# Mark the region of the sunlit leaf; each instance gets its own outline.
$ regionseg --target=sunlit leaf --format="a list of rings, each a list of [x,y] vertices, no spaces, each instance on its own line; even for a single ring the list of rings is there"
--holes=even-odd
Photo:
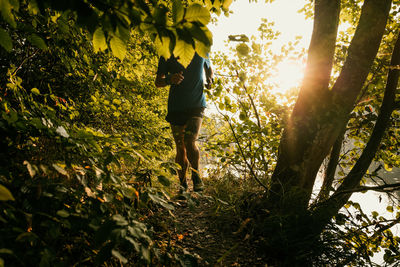
[[[126,45],[122,40],[115,36],[111,39],[110,44],[110,45],[113,55],[122,60],[125,58],[127,50],[126,49]]]
[[[230,5],[231,5],[233,0],[224,0],[223,3],[223,7],[225,10],[229,9]]]
[[[57,164],[52,164],[53,168],[58,172],[63,175],[68,176],[69,176],[67,171],[61,166]]]
[[[173,52],[176,57],[179,57],[179,62],[186,68],[190,63],[195,53],[195,51],[191,44],[187,43],[186,42],[182,40],[178,40],[176,44]]]
[[[105,36],[103,31],[101,28],[97,28],[93,35],[93,47],[95,52],[98,52],[103,51],[107,49],[107,45]]]
[[[26,160],[22,163],[27,166],[27,170],[28,170],[30,176],[33,177],[35,176],[36,172],[35,168],[27,161]]]
[[[171,55],[170,50],[170,38],[169,38],[165,36],[159,37],[161,36],[157,36],[155,40],[155,45],[159,56],[161,56],[167,59],[170,58]]]
[[[241,44],[237,45],[236,50],[239,56],[247,56],[249,54],[250,50],[250,49],[248,45],[244,43],[239,43]]]
[[[120,254],[120,252],[114,249],[112,249],[111,252],[112,255],[116,258],[122,263],[127,263],[128,261],[125,257]]]
[[[7,200],[15,201],[15,200],[11,192],[4,186],[0,184],[0,201],[9,201]]]
[[[69,135],[66,130],[63,126],[58,126],[56,130],[57,133],[66,138],[70,137],[69,136]]]
[[[204,7],[199,4],[193,4],[189,6],[184,17],[185,17],[186,20],[190,22],[198,22],[204,25],[207,25],[209,22],[211,18],[210,14],[207,8]]]
[[[200,41],[195,39],[195,49],[196,51],[201,57],[206,58],[207,58],[209,53],[210,53],[211,49],[211,47],[206,45]]]
[[[7,32],[2,28],[0,28],[0,45],[8,52],[10,52],[12,49],[12,42],[11,38]]]

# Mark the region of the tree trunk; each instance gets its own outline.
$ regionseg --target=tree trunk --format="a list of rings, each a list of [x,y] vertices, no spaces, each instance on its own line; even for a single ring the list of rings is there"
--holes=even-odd
[[[317,173],[324,159],[328,154],[341,131],[345,127],[350,113],[376,56],[385,28],[392,0],[366,0],[363,6],[358,26],[348,51],[348,55],[341,72],[333,88],[329,91],[329,83],[337,31],[340,7],[340,0],[321,0],[315,2],[315,13],[314,28],[311,41],[305,77],[298,99],[281,139],[278,161],[272,177],[271,200],[279,203],[285,200],[285,195],[297,187],[302,197],[297,196],[298,202],[295,209],[300,207],[307,209]]]
[[[370,138],[360,157],[341,185],[331,197],[323,203],[318,206],[314,213],[314,217],[321,221],[322,224],[326,224],[334,215],[338,213],[339,209],[344,206],[352,194],[351,192],[355,187],[359,186],[361,180],[368,169],[378,149],[386,129],[389,124],[391,115],[395,108],[395,104],[396,92],[400,74],[400,70],[395,68],[389,70],[384,96],[379,115]],[[400,65],[400,31],[392,54],[391,62],[391,66],[396,66]]]

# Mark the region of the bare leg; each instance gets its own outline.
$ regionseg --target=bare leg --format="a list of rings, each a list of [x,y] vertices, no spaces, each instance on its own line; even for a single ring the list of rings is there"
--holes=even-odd
[[[202,184],[199,173],[200,152],[197,146],[196,142],[199,132],[201,126],[202,118],[200,117],[195,117],[190,119],[187,123],[184,136],[184,140],[185,148],[187,153],[187,157],[191,165],[192,169],[192,178],[195,192],[199,190]]]
[[[184,140],[184,134],[185,126],[181,126],[171,125],[171,127],[174,139],[176,146],[176,153],[175,162],[179,164],[181,166],[181,170],[178,171],[178,174],[181,186],[182,186],[187,189],[186,174],[187,170],[189,162],[188,162],[185,145]]]

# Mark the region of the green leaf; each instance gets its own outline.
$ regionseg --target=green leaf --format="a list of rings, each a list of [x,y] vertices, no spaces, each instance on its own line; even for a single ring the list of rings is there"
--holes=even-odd
[[[47,50],[47,46],[43,39],[37,35],[36,34],[32,34],[27,38],[30,43],[38,48],[43,50]]]
[[[95,52],[98,52],[103,51],[107,49],[107,45],[105,36],[103,31],[101,28],[97,28],[94,33],[93,36],[93,47]]]
[[[211,47],[206,45],[200,41],[195,39],[195,50],[201,57],[206,58],[207,58],[210,51],[211,51]]]
[[[40,95],[40,91],[36,88],[32,88],[31,91],[32,93],[36,95]]]
[[[177,40],[177,42],[176,44],[173,52],[176,57],[179,57],[179,62],[186,68],[190,63],[195,53],[195,51],[191,44],[184,42],[186,41],[181,40]]]
[[[128,261],[125,257],[120,254],[120,252],[114,249],[112,249],[111,252],[112,255],[116,258],[122,263],[124,263],[124,264],[128,262]]]
[[[0,184],[0,201],[9,201],[7,200],[15,201],[15,200],[11,192],[4,186]]]
[[[0,44],[7,52],[11,52],[12,48],[12,42],[11,38],[7,32],[2,28],[0,28]]]
[[[248,45],[244,43],[239,43],[241,44],[237,45],[236,50],[238,54],[238,56],[247,56],[249,54],[250,50],[249,46]]]
[[[16,23],[14,17],[14,16],[12,13],[12,8],[13,8],[9,1],[10,0],[0,0],[0,12],[5,21],[7,22],[14,28],[16,27]]]
[[[159,177],[158,175],[158,180],[162,185],[166,186],[170,186],[171,183],[169,179],[162,175],[160,175]]]
[[[53,168],[58,172],[63,175],[68,176],[69,176],[68,173],[64,168],[57,164],[52,164]]]
[[[388,212],[393,212],[393,206],[387,206],[386,209]]]
[[[57,215],[63,218],[66,218],[70,216],[70,213],[68,211],[64,210],[58,210],[56,213]]]
[[[143,258],[149,263],[150,263],[151,259],[150,257],[150,253],[149,249],[143,246],[142,245],[141,251],[142,249],[141,253]]]
[[[197,24],[191,23],[187,23],[185,24],[190,24],[185,27],[189,30],[193,37],[194,38],[200,41],[206,45],[207,46],[211,46],[212,42],[212,33],[206,28],[208,27],[201,27]]]
[[[188,8],[185,15],[185,19],[190,22],[198,22],[204,25],[207,25],[210,21],[211,17],[209,12],[207,8],[204,7],[199,4],[193,4],[188,7]]]
[[[162,56],[166,59],[167,59],[171,56],[170,49],[170,38],[169,38],[165,36],[157,36],[155,40],[155,44],[158,54],[158,55]]]
[[[174,24],[177,24],[183,20],[184,14],[184,10],[182,5],[181,0],[174,0],[173,2],[172,11],[172,15]]]
[[[111,39],[110,44],[110,45],[113,55],[122,60],[125,58],[127,50],[126,49],[126,45],[122,40],[115,36]]]

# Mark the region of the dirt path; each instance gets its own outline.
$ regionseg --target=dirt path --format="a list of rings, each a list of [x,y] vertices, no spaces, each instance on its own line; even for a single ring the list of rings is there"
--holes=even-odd
[[[212,215],[213,209],[213,202],[203,196],[192,192],[190,200],[186,200],[177,202],[175,213],[176,219],[173,236],[175,244],[182,249],[183,255],[183,263],[187,266],[266,266],[261,259],[256,257],[256,250],[249,240],[229,232],[224,234],[218,230]]]

